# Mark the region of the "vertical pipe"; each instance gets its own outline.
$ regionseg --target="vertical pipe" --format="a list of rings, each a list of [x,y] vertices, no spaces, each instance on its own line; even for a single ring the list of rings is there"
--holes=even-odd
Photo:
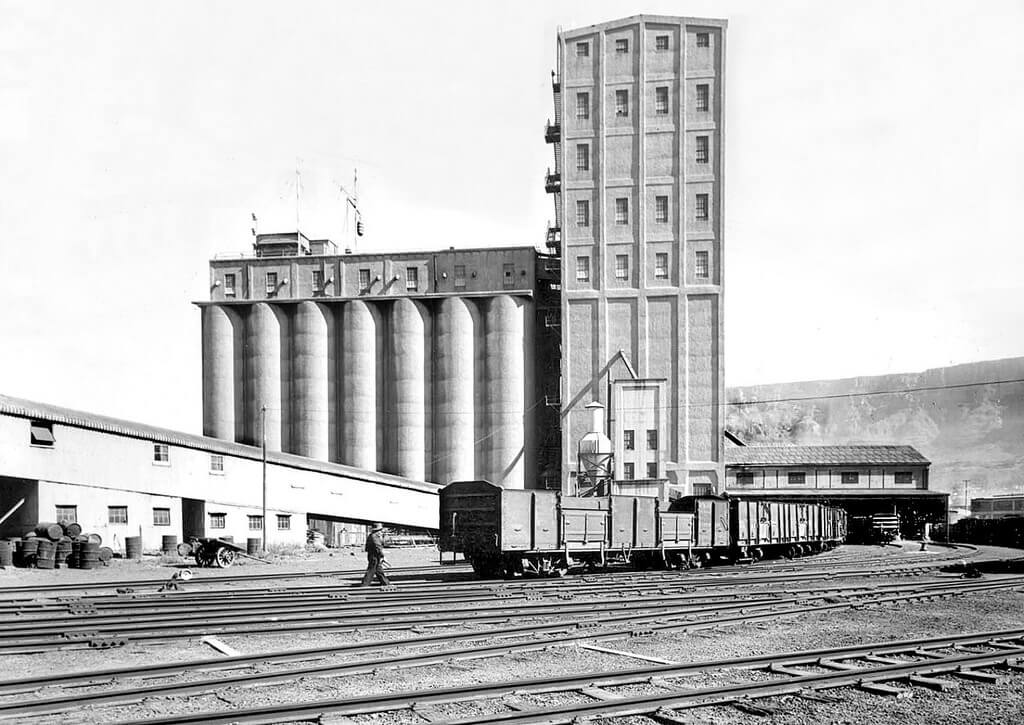
[[[243,360],[236,358],[235,340],[240,322],[238,315],[222,306],[211,305],[202,308],[202,355],[203,435],[235,442],[237,405],[236,396],[236,367],[241,367]]]
[[[331,358],[328,344],[330,321],[330,311],[313,301],[305,301],[298,304],[294,317],[292,345],[292,451],[298,455],[326,461],[329,455],[329,405],[328,388]]]
[[[390,472],[417,480],[425,480],[425,392],[424,365],[426,349],[426,329],[425,310],[422,305],[407,298],[399,298],[393,303],[388,334],[389,387],[388,426],[389,437],[388,454]]]
[[[485,344],[488,417],[490,425],[489,465],[491,482],[506,488],[524,489],[525,445],[524,414],[525,410],[525,303],[505,294],[491,299],[487,307]]]
[[[247,377],[247,440],[253,444],[260,439],[261,408],[266,405],[266,419],[265,427],[268,450],[282,451],[282,428],[283,416],[281,351],[282,320],[277,310],[266,303],[257,303],[251,308],[246,324],[246,337],[245,342]]]
[[[434,422],[434,479],[443,485],[458,480],[471,480],[475,477],[474,462],[474,450],[476,434],[475,407],[475,359],[474,338],[476,325],[472,305],[462,298],[449,297],[441,302],[436,319],[435,351]]]
[[[343,313],[342,389],[341,402],[342,414],[341,459],[344,464],[371,470],[378,470],[377,430],[382,421],[378,416],[377,363],[377,330],[380,320],[376,310],[364,302],[356,300],[346,304]]]

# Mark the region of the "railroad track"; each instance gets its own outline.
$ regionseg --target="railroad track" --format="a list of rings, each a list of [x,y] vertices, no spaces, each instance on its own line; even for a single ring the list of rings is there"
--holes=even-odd
[[[781,618],[870,606],[1023,587],[1024,577],[1006,577],[987,581],[938,582],[915,591],[874,592],[871,596],[845,598],[841,601],[796,602],[781,606],[737,607],[731,611],[721,609],[709,616],[690,613],[667,616],[663,613],[606,617],[594,622],[553,622],[473,631],[428,635],[388,641],[334,645],[327,647],[96,671],[84,673],[53,673],[40,677],[0,682],[0,694],[6,697],[0,704],[0,717],[63,712],[89,705],[122,704],[152,697],[210,692],[211,684],[207,679],[195,682],[175,682],[109,689],[111,684],[178,675],[184,672],[208,673],[217,670],[216,688],[264,685],[310,677],[338,676],[372,672],[380,669],[423,666],[587,642],[611,641],[628,637],[714,629],[747,622],[775,621]],[[399,652],[388,656],[335,663],[303,664],[335,655],[353,658],[386,652]],[[37,695],[40,687],[74,688],[72,695],[41,699]],[[251,673],[224,672],[257,666],[282,665],[280,669]],[[107,690],[87,691],[88,686],[102,684]],[[481,641],[485,643],[460,648],[452,645]],[[16,697],[28,693],[34,696],[27,700]],[[426,647],[441,648],[423,652]]]

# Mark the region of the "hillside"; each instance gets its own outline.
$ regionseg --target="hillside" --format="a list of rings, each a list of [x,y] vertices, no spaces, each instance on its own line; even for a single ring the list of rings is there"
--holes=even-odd
[[[932,369],[914,373],[728,388],[727,428],[748,443],[787,442],[798,444],[837,444],[882,443],[913,445],[932,461],[930,488],[953,493],[951,504],[963,502],[963,480],[969,480],[969,497],[1024,491],[1024,382],[1005,382],[999,385],[994,381],[1024,381],[1024,357]]]

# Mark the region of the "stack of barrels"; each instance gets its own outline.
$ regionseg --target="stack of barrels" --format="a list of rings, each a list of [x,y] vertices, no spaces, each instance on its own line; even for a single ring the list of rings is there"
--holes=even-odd
[[[102,547],[102,538],[97,534],[83,535],[81,526],[73,522],[50,523],[40,521],[33,530],[21,538],[11,538],[0,540],[0,567],[12,566],[45,569],[74,568],[93,569],[100,563],[105,563],[113,557],[113,551],[108,547]]]

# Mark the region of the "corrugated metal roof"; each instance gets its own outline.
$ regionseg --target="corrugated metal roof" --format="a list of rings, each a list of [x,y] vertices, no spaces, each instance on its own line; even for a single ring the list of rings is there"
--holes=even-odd
[[[0,394],[0,414],[35,420],[49,421],[58,424],[203,451],[253,460],[262,460],[261,448],[204,436],[190,434],[125,420],[7,396]],[[280,465],[403,488],[432,492],[439,490],[440,485],[328,462],[320,461],[286,453],[268,452],[268,461]]]
[[[878,445],[832,445],[810,446],[786,445],[748,445],[740,447],[725,447],[726,465],[731,466],[754,465],[801,466],[820,465],[824,466],[885,465],[911,464],[918,465],[930,465],[930,461],[925,458],[912,446]]]

